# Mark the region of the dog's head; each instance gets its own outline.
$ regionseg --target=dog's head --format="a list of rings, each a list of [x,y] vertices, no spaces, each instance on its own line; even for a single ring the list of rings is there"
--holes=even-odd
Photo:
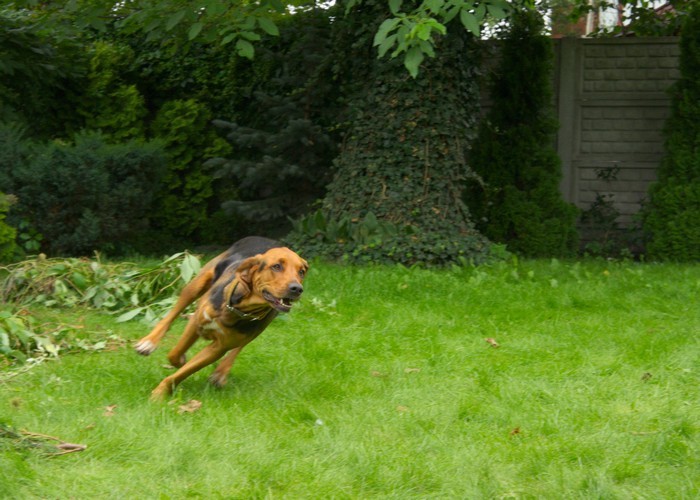
[[[294,302],[300,298],[303,291],[303,283],[308,267],[308,263],[289,248],[279,247],[246,259],[236,268],[236,278],[237,286],[231,297],[231,303],[240,303],[240,307],[253,307],[261,305],[267,305],[280,312],[290,312]]]

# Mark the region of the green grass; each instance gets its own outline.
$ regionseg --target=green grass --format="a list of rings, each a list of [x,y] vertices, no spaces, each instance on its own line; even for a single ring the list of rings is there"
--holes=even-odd
[[[140,358],[127,346],[110,352],[69,355],[0,382],[0,418],[13,426],[89,445],[84,452],[49,458],[31,451],[0,451],[0,498],[19,498],[697,498],[700,493],[700,267],[692,266],[594,262],[529,262],[447,271],[377,267],[359,268],[316,264],[308,276],[305,299],[290,315],[278,320],[241,354],[223,391],[207,386],[208,368],[183,382],[170,404],[149,403],[149,392],[167,372],[164,355],[184,326],[180,321],[165,346],[149,358]],[[111,330],[132,342],[147,331],[140,323],[116,324],[110,316],[84,310],[59,311],[64,321],[84,321],[88,330]],[[199,412],[179,414],[177,407],[193,398],[203,402]],[[56,315],[56,311],[37,309],[33,314]],[[113,416],[104,415],[109,405],[116,405]],[[485,339],[494,338],[501,347],[493,348]]]

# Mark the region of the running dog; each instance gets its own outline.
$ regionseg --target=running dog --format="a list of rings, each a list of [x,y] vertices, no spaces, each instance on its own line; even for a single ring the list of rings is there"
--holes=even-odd
[[[307,262],[290,249],[271,239],[253,236],[239,240],[226,251],[207,263],[200,272],[182,291],[174,307],[153,329],[149,334],[136,343],[135,348],[138,353],[145,356],[149,355],[156,349],[174,321],[188,305],[200,298],[195,314],[191,316],[179,341],[166,357],[178,371],[161,381],[151,394],[151,399],[162,400],[172,393],[175,387],[187,377],[222,358],[209,380],[214,386],[223,387],[233,363],[243,347],[260,335],[278,314],[289,312],[294,304],[302,295],[304,278],[308,268]],[[188,361],[185,354],[200,336],[212,342]]]

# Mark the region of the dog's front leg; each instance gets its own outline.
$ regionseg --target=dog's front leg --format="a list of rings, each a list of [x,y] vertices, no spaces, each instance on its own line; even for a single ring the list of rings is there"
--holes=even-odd
[[[138,341],[135,346],[135,350],[140,354],[146,356],[150,355],[155,350],[175,319],[192,303],[200,297],[211,285],[213,274],[209,269],[203,271],[192,281],[184,287],[176,303],[170,312],[154,327],[150,333]]]
[[[167,377],[151,392],[151,400],[161,400],[172,393],[175,387],[186,378],[197,371],[221,358],[227,352],[227,347],[223,345],[217,340],[215,340],[199,352],[192,359],[186,363],[173,374]]]

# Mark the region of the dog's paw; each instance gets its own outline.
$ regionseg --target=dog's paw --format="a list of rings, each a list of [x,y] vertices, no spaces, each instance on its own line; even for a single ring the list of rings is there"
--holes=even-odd
[[[157,346],[152,341],[148,340],[140,340],[134,347],[137,352],[138,353],[144,356],[148,356],[156,350]]]
[[[218,373],[215,370],[208,379],[210,384],[219,389],[223,388],[227,382],[227,375]]]
[[[161,402],[166,400],[173,392],[175,385],[170,379],[166,377],[151,393],[150,400],[156,402]]]
[[[170,362],[171,366],[175,368],[179,368],[185,365],[187,361],[187,359],[185,355],[184,354],[178,357],[168,355],[168,359]]]

